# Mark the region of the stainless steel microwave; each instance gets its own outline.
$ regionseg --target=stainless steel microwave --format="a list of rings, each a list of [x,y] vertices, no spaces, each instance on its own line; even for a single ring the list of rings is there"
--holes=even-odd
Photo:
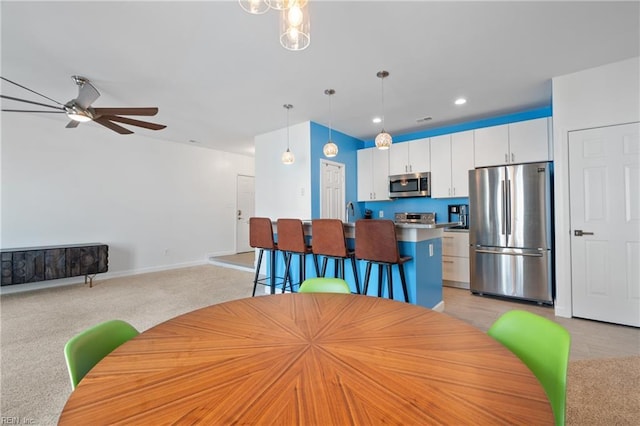
[[[389,198],[422,197],[430,197],[431,193],[431,185],[430,172],[426,172],[422,173],[419,173],[396,175],[389,176]]]

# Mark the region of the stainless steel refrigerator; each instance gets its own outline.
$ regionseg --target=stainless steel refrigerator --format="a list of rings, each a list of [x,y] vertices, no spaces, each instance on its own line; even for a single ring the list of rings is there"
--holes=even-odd
[[[553,304],[552,164],[547,162],[481,168],[469,171],[470,273],[470,289],[473,293],[495,295],[529,300],[547,304]]]

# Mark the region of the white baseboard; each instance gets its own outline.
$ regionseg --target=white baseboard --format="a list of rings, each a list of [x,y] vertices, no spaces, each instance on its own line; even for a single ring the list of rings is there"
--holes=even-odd
[[[438,312],[442,312],[441,313],[445,311],[445,302],[443,301],[441,301],[432,308],[431,309]]]
[[[84,276],[28,283],[4,286],[0,287],[0,295],[16,293],[77,284],[83,284],[85,280]],[[168,265],[164,265],[123,271],[108,272],[95,275],[94,279],[94,283],[106,279],[137,275],[147,273],[164,271],[202,265],[208,263],[204,260],[199,260]]]

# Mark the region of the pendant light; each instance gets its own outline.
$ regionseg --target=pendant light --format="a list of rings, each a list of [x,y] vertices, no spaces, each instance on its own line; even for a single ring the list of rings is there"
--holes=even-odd
[[[289,7],[281,11],[280,26],[280,42],[283,47],[289,50],[297,51],[306,49],[310,43],[310,22],[308,10],[308,0],[288,0]]]
[[[239,0],[239,3],[243,10],[249,13],[253,14],[258,15],[266,13],[270,9],[270,5],[268,0]]]
[[[338,147],[332,140],[332,107],[331,96],[335,94],[335,89],[328,89],[323,92],[329,96],[330,106],[330,110],[329,133],[329,137],[327,143],[324,145],[323,150],[324,155],[329,158],[334,157],[338,154]]]
[[[375,140],[375,144],[378,149],[384,150],[389,149],[392,143],[392,138],[390,134],[385,131],[384,126],[384,78],[389,76],[389,71],[379,71],[376,76],[381,79],[381,83],[382,91],[381,89],[382,109],[382,129],[380,133],[376,136]]]
[[[289,141],[289,110],[294,107],[290,104],[286,104],[282,106],[287,109],[287,149],[282,155],[281,159],[283,164],[288,165],[293,164],[295,159],[295,158],[293,154],[290,150]]]
[[[270,8],[276,10],[281,11],[289,8],[293,0],[266,0]]]

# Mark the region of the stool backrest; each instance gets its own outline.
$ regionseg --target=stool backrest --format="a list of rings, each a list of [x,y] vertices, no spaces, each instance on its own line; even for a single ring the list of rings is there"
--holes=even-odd
[[[259,248],[273,250],[276,248],[274,241],[273,231],[271,219],[263,217],[251,217],[249,221],[250,227],[249,233],[250,235],[250,246],[254,248]]]
[[[394,221],[389,220],[371,219],[362,219],[356,221],[355,228],[355,254],[358,259],[389,263],[398,263],[400,260]]]
[[[341,220],[337,219],[314,219],[312,222],[312,250],[314,254],[339,257],[348,257],[345,237],[344,226]]]
[[[305,238],[303,225],[301,219],[277,219],[278,248],[282,251],[285,251],[299,253],[305,253],[307,247]]]

